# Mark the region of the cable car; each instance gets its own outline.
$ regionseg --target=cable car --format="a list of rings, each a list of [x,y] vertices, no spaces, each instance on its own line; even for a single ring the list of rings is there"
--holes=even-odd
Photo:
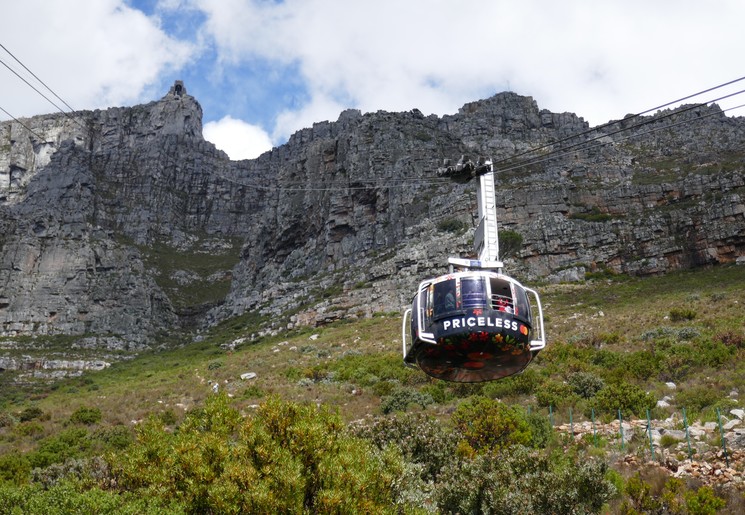
[[[420,282],[411,307],[403,314],[402,335],[404,364],[419,368],[432,377],[449,381],[469,383],[496,380],[521,372],[545,345],[542,307],[538,293],[502,272],[503,264],[498,258],[498,240],[493,172],[491,161],[480,161],[478,166],[463,157],[455,168],[449,167],[438,172],[460,182],[479,176],[479,216],[481,220],[474,239],[478,260],[449,258],[450,273]],[[407,332],[411,337],[407,344]]]

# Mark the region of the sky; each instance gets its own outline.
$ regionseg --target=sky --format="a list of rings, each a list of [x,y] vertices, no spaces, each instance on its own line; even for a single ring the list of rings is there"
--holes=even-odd
[[[138,105],[162,98],[176,80],[183,80],[187,91],[203,106],[203,136],[234,159],[250,159],[286,142],[293,133],[321,121],[335,121],[343,110],[351,108],[364,112],[421,110],[425,115],[453,115],[465,104],[506,91],[533,97],[540,109],[578,114],[593,126],[641,112],[745,76],[745,1],[735,0],[258,0],[0,0],[0,120],[66,111]],[[683,103],[707,102],[745,90],[745,80],[690,99]],[[731,116],[745,116],[745,93],[715,102]]]

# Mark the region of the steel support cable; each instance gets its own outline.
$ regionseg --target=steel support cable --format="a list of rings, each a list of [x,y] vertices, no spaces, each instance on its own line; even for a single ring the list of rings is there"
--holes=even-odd
[[[28,131],[34,135],[41,140],[44,141],[44,138],[29,127],[6,110],[0,106],[0,110],[2,111],[14,121],[18,123]]]
[[[601,134],[593,138],[576,143],[564,148],[549,152],[541,157],[529,159],[520,163],[515,163],[509,166],[495,169],[496,172],[502,172],[524,167],[539,163],[551,159],[557,155],[566,155],[570,151],[591,143],[598,140],[647,125],[658,122],[671,117],[676,116],[685,112],[707,106],[707,104],[715,102],[741,94],[745,93],[745,89],[702,103],[689,106],[658,117],[651,117],[636,124],[606,133]]]
[[[666,103],[659,106],[648,109],[627,117],[621,120],[614,120],[601,125],[561,139],[557,141],[529,149],[515,155],[497,161],[492,164],[496,168],[500,164],[556,145],[597,131],[604,128],[639,117],[650,112],[666,107],[715,90],[745,80],[745,76],[733,80]]]
[[[76,111],[71,106],[54,91],[43,81],[35,74],[9,50],[5,46],[0,43],[0,47],[6,52],[19,64],[40,83],[59,100],[71,111]]]
[[[692,120],[684,120],[659,127],[656,127],[646,131],[624,137],[610,143],[598,143],[583,150],[593,150],[610,144],[614,144],[621,142],[637,137],[644,136],[662,130],[670,129],[670,128],[706,119],[715,116],[720,113],[711,113]],[[539,164],[553,160],[560,157],[574,153],[577,149],[573,149],[560,153],[534,160],[527,164],[517,164],[511,167],[501,168],[499,172],[506,172],[522,168],[529,165]],[[726,109],[721,112],[725,112],[745,107],[745,103]]]
[[[54,102],[48,97],[33,85],[25,78],[20,75],[20,74],[1,59],[0,60],[0,64],[4,65],[5,67],[25,83],[51,104],[55,107],[63,114],[72,121],[78,125],[83,129],[86,130],[86,127],[83,125],[75,118],[69,113],[63,110]]]

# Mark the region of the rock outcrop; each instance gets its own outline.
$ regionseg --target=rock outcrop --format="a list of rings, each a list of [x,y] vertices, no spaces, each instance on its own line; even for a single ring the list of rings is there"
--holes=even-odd
[[[179,81],[161,100],[145,105],[44,116],[0,123],[0,336],[69,334],[112,336],[139,346],[163,331],[198,327],[248,312],[258,312],[275,329],[400,309],[408,302],[419,280],[441,272],[449,255],[469,255],[476,208],[475,187],[436,178],[434,171],[444,157],[491,156],[496,163],[501,227],[522,236],[522,247],[506,260],[510,271],[526,281],[537,278],[582,279],[585,272],[602,270],[632,274],[656,274],[687,267],[732,262],[745,255],[744,160],[745,120],[726,116],[716,105],[680,108],[592,129],[577,115],[540,110],[532,98],[506,92],[464,106],[456,115],[426,117],[416,110],[403,113],[344,111],[336,122],[320,122],[293,135],[287,143],[253,160],[235,162],[201,137],[201,107]]]

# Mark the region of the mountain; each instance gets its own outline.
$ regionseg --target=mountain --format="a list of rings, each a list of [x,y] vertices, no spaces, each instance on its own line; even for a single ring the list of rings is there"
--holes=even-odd
[[[293,135],[287,143],[251,160],[233,161],[202,137],[202,109],[179,80],[163,98],[145,105],[48,115],[0,123],[0,337],[72,335],[77,345],[128,353],[154,344],[160,335],[203,328],[245,313],[266,332],[389,311],[402,311],[421,280],[444,271],[448,255],[469,255],[476,213],[475,186],[438,178],[434,172],[444,158],[490,156],[497,165],[498,218],[504,232],[521,244],[506,256],[506,270],[525,282],[583,280],[587,273],[660,274],[679,269],[745,260],[745,119],[726,116],[718,106],[690,105],[644,117],[631,116],[593,129],[578,115],[541,110],[532,98],[507,92],[465,105],[456,114],[440,117],[415,111],[401,113],[344,111],[335,122],[320,122]]]

